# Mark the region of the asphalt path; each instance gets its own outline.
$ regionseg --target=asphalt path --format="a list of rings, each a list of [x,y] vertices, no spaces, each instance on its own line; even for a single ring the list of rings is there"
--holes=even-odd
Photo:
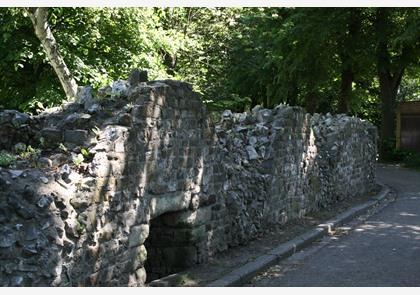
[[[409,286],[420,287],[420,172],[390,165],[378,165],[377,179],[388,186],[396,193],[396,199],[378,212],[352,228],[344,235],[336,237],[326,237],[321,241],[272,267],[266,272],[255,277],[247,286],[272,286],[285,287],[289,286],[300,287],[310,286],[315,287],[348,287],[389,286],[402,287]]]

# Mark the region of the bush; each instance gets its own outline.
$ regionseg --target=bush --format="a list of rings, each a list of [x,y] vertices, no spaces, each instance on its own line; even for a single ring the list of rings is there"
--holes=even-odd
[[[4,167],[6,168],[13,164],[16,160],[15,156],[12,155],[6,152],[0,152],[0,167]]]
[[[406,167],[416,168],[420,168],[420,153],[416,152],[406,152],[405,156],[404,157],[403,162]]]

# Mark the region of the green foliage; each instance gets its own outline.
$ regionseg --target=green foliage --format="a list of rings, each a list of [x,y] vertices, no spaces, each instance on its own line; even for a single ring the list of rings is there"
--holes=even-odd
[[[67,154],[68,152],[68,150],[66,146],[62,143],[61,142],[58,146],[58,149],[62,151],[63,153]]]
[[[91,161],[93,158],[94,154],[90,152],[87,148],[81,148],[80,153],[83,157],[83,161]]]
[[[379,59],[379,45],[385,42],[391,71],[404,67],[404,74],[397,95],[398,101],[414,100],[419,99],[419,55],[420,25],[419,8],[205,8],[182,7],[178,8],[49,8],[49,22],[63,57],[79,85],[91,84],[96,89],[117,79],[125,79],[133,67],[148,70],[150,79],[173,78],[191,82],[212,112],[228,108],[237,111],[244,111],[258,104],[271,107],[279,103],[304,106],[319,112],[338,112],[342,91],[343,71],[351,70],[352,77],[349,92],[350,113],[379,124],[381,119],[380,84],[378,79]],[[32,24],[21,8],[3,8],[0,12],[0,105],[35,113],[60,103],[65,97],[60,85],[33,31]],[[385,24],[381,26],[374,22],[380,9],[385,12]]]
[[[415,151],[404,150],[395,148],[395,140],[386,140],[382,143],[384,147],[384,152],[382,156],[382,159],[387,162],[396,162],[403,163],[405,167],[414,168],[420,168],[420,153]]]
[[[406,167],[415,168],[420,168],[420,153],[416,152],[406,152],[405,156],[404,154],[403,162]]]
[[[32,162],[37,160],[41,154],[41,150],[36,148],[31,147],[33,146],[28,145],[24,150],[19,153],[19,157],[24,160],[27,160]]]
[[[11,166],[11,165],[15,163],[16,159],[16,157],[15,156],[10,154],[6,152],[0,152],[0,167],[3,167],[7,168]]]
[[[72,156],[72,160],[74,165],[77,167],[79,167],[84,161],[85,160],[83,154],[79,153],[80,154],[74,155]]]

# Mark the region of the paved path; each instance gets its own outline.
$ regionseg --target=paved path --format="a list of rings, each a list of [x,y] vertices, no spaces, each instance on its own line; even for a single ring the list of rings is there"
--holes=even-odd
[[[397,199],[362,223],[358,225],[346,235],[339,237],[328,237],[305,250],[292,256],[251,281],[247,286],[293,286],[297,287],[310,286],[400,286],[420,286],[420,173],[395,166],[385,166],[381,165],[378,169],[378,180],[388,185],[397,192]]]

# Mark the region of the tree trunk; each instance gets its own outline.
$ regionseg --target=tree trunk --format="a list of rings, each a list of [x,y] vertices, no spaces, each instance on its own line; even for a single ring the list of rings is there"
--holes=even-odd
[[[348,113],[350,109],[350,100],[352,88],[353,78],[354,76],[352,70],[349,68],[342,70],[341,75],[340,95],[338,108],[338,112],[341,113]]]
[[[297,101],[298,93],[299,90],[295,81],[292,81],[291,84],[292,84],[289,91],[287,95],[286,102],[291,106],[295,106],[297,105]]]
[[[67,66],[59,52],[57,43],[51,31],[50,26],[48,22],[48,8],[39,7],[37,8],[30,8],[26,9],[33,24],[34,29],[36,35],[40,41],[49,60],[54,70],[57,75],[65,93],[67,98],[70,99],[76,97],[78,85],[72,76]]]
[[[338,108],[338,113],[348,113],[350,110],[350,102],[352,90],[352,84],[354,80],[354,56],[355,52],[353,48],[353,43],[358,42],[358,38],[360,33],[361,25],[361,19],[360,10],[357,8],[349,8],[348,17],[347,28],[347,33],[343,40],[341,53],[340,57],[341,59],[341,77],[340,94]]]
[[[401,64],[393,73],[391,69],[391,59],[390,54],[388,51],[388,8],[378,8],[376,14],[375,25],[378,38],[377,51],[377,68],[379,80],[379,89],[380,91],[379,96],[381,103],[381,110],[380,145],[380,149],[382,156],[387,152],[385,142],[394,140],[395,136],[395,126],[396,128],[395,116],[396,98],[398,89],[400,85],[404,71],[404,68]]]
[[[306,96],[305,107],[307,112],[311,114],[315,113],[318,105],[316,104],[318,103],[317,98],[317,93],[313,90],[311,90]]]
[[[403,69],[401,72],[394,74],[394,76],[391,75],[390,71],[383,72],[379,72],[379,84],[380,91],[379,95],[381,103],[381,110],[382,114],[381,123],[381,128],[380,135],[382,140],[389,140],[394,138],[395,125],[395,116],[396,98],[398,89],[400,85],[403,73]]]

